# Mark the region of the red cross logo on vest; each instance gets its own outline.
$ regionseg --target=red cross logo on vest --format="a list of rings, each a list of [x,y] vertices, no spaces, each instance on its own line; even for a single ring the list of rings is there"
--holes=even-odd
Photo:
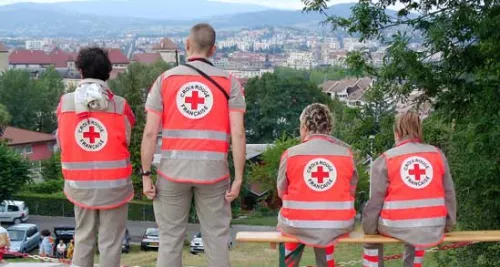
[[[332,188],[336,181],[337,177],[337,172],[336,168],[332,162],[326,159],[322,158],[317,158],[310,161],[305,165],[303,173],[304,181],[311,189],[318,192],[322,192]]]
[[[100,133],[96,132],[95,133],[95,128],[94,126],[90,126],[88,132],[83,132],[83,137],[88,139],[92,145],[93,143],[94,145],[96,138],[100,138]]]
[[[181,87],[177,93],[176,102],[179,112],[187,118],[192,119],[200,119],[208,115],[211,110],[213,106],[213,95],[211,89],[206,85],[202,83],[198,82],[189,82]]]
[[[422,189],[428,186],[432,180],[433,176],[433,168],[430,162],[426,159],[422,157],[414,156],[404,160],[402,164],[400,169],[401,177],[405,184],[412,188],[417,189]]]
[[[106,146],[108,139],[108,135],[107,130],[104,124],[99,120],[95,118],[90,118],[88,119],[84,119],[78,123],[75,129],[75,140],[77,143],[83,150],[91,152],[96,152],[102,150]]]

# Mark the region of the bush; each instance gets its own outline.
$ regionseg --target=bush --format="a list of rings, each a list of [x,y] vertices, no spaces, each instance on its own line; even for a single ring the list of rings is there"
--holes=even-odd
[[[20,191],[23,186],[31,180],[29,175],[30,173],[29,169],[31,165],[28,161],[19,154],[7,146],[4,142],[0,140],[0,201],[10,199],[13,194]]]
[[[64,180],[60,179],[56,180],[50,180],[46,182],[35,184],[28,185],[21,191],[26,192],[40,194],[50,194],[59,193],[63,192],[64,186]]]
[[[63,178],[61,164],[60,153],[55,153],[51,158],[42,162],[41,174],[45,181],[56,180],[62,180]],[[49,193],[51,192],[47,192],[45,193]]]
[[[74,204],[67,200],[63,193],[51,194],[52,195],[44,194],[36,194],[24,193],[15,196],[16,199],[24,201],[29,208],[31,215],[52,216],[74,217]],[[129,205],[129,210],[128,219],[135,221],[155,221],[153,206],[151,202],[139,201],[132,201]]]

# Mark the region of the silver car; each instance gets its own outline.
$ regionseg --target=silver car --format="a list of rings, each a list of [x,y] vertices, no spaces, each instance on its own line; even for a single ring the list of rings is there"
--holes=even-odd
[[[141,250],[158,249],[159,245],[159,233],[158,228],[147,228],[145,232],[141,241]]]
[[[199,232],[195,234],[194,234],[192,239],[190,243],[190,253],[194,255],[198,254],[199,253],[204,253],[204,244],[201,233]],[[231,238],[230,239],[228,243],[228,248],[231,249],[233,244]]]
[[[27,253],[38,248],[41,242],[41,235],[38,228],[35,224],[20,224],[11,226],[7,229],[10,239],[11,243],[10,250],[14,252]]]

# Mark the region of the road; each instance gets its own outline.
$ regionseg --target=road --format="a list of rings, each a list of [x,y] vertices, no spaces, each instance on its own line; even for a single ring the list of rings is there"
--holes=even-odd
[[[32,223],[38,225],[40,231],[48,228],[52,232],[54,227],[59,226],[75,226],[75,222],[74,218],[66,217],[56,217],[38,216],[34,216],[30,215],[30,217],[27,223]],[[129,232],[131,236],[131,244],[139,244],[146,228],[156,227],[156,223],[152,222],[128,221],[127,225]],[[231,225],[231,234],[232,240],[235,240],[236,233],[240,231],[273,231],[277,228],[266,226],[258,226],[236,225]],[[197,224],[189,224],[187,231],[187,238],[190,240],[195,233],[200,231],[200,226]],[[6,225],[3,227],[7,227],[10,225]]]

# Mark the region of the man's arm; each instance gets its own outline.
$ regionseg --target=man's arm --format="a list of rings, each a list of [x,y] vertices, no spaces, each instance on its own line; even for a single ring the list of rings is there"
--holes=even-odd
[[[362,221],[363,229],[366,234],[378,234],[378,222],[387,192],[388,182],[388,177],[387,168],[386,164],[385,157],[382,155],[374,161],[371,168],[370,179],[370,198],[366,205],[364,209]]]
[[[246,159],[246,134],[244,124],[244,114],[246,109],[246,105],[242,87],[238,80],[233,77],[230,77],[231,81],[230,98],[228,104],[230,112],[229,113],[232,148],[233,157],[235,173],[235,178],[230,190],[226,195],[226,200],[230,202],[237,198],[239,194],[243,180],[243,176]]]
[[[141,145],[141,155],[142,171],[151,171],[151,167],[156,146],[157,134],[158,136],[163,110],[163,103],[161,91],[164,75],[162,74],[155,82],[149,92],[146,103],[146,109],[147,113],[146,120],[146,124],[144,129],[142,142]],[[143,193],[150,199],[154,199],[156,195],[156,189],[153,184],[150,176],[142,176],[143,184]]]
[[[442,152],[441,153],[445,169],[445,172],[443,178],[443,185],[445,193],[445,203],[447,210],[447,215],[445,231],[448,232],[452,231],[456,224],[456,213],[457,209],[456,196],[454,185],[451,175],[449,166],[446,158]]]
[[[285,151],[282,155],[281,157],[277,180],[277,187],[278,195],[281,199],[286,193],[287,195],[288,181],[286,171],[287,169],[288,151]]]
[[[357,166],[353,156],[352,156],[353,162],[352,161],[353,167],[353,173],[350,184],[350,192],[352,197],[355,198],[356,198],[356,193],[357,185],[359,180],[359,176],[356,168]],[[351,154],[352,155],[352,151]]]

